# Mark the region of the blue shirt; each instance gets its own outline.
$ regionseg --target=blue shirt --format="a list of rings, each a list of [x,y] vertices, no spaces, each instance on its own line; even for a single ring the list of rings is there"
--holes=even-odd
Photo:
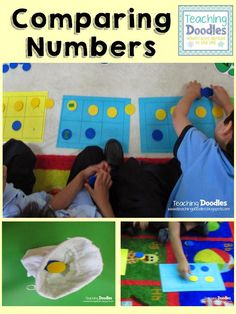
[[[43,210],[50,200],[51,196],[45,192],[40,192],[34,193],[27,195],[19,189],[14,188],[13,183],[7,183],[4,191],[3,198],[3,218],[21,217],[21,212],[26,206],[32,202],[34,202]],[[84,217],[101,217],[101,215],[98,211],[86,189],[82,189],[76,196],[70,205],[67,209],[57,210],[55,212],[56,216],[61,218]]]
[[[177,150],[177,158],[181,164],[182,174],[174,188],[171,194],[167,206],[166,217],[199,217],[204,218],[217,217],[228,218],[234,216],[234,170],[232,165],[219,146],[214,139],[208,138],[200,131],[194,127],[190,127],[185,134]]]

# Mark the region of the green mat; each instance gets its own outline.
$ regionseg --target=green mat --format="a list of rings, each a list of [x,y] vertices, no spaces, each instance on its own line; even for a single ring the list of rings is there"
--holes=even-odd
[[[3,231],[2,272],[2,302],[4,306],[8,305],[21,306],[56,306],[83,305],[108,306],[115,305],[115,224],[112,222],[3,222]],[[25,253],[29,249],[50,245],[56,245],[69,238],[78,236],[85,237],[92,241],[100,250],[103,260],[104,266],[102,274],[91,283],[80,290],[67,296],[57,300],[53,300],[47,299],[37,294],[36,291],[28,291],[26,287],[35,283],[34,277],[28,277],[25,269],[20,261]]]

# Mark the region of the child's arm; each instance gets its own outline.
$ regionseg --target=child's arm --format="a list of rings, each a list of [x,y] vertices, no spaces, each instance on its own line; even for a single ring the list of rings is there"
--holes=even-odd
[[[100,170],[97,174],[95,183],[93,189],[88,183],[84,183],[87,190],[100,210],[102,215],[105,217],[114,217],[114,215],[109,199],[109,190],[112,184],[112,181],[109,173],[103,170]]]
[[[189,265],[184,253],[180,237],[180,223],[178,222],[169,222],[168,226],[169,228],[169,235],[172,246],[178,265],[178,270],[181,277],[186,278],[186,274],[190,274],[190,270]]]
[[[93,175],[100,170],[100,164],[96,165],[90,166],[89,167],[82,171],[78,173],[75,177],[66,187],[53,197],[49,204],[52,208],[54,210],[66,209],[72,202],[76,196],[83,188],[85,183],[91,175]]]
[[[215,86],[211,85],[211,87],[213,90],[213,94],[212,99],[215,104],[221,107],[226,115],[227,117],[233,110],[233,105],[228,94],[224,88],[220,86]]]
[[[188,114],[191,106],[194,100],[201,97],[201,84],[196,81],[195,81],[188,83],[185,94],[181,100],[180,100],[175,109],[172,116],[174,127],[176,132],[178,136],[182,133],[183,129],[187,126],[192,124],[191,123],[188,118]]]

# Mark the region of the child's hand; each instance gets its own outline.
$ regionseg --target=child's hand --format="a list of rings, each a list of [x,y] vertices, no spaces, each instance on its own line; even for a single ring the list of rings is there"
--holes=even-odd
[[[179,273],[182,278],[187,278],[185,277],[189,274],[191,274],[190,268],[188,263],[187,260],[184,260],[178,263],[178,269]]]
[[[107,162],[106,161],[102,161],[101,163],[94,165],[88,167],[80,172],[81,175],[85,183],[89,178],[89,177],[95,174],[101,170],[106,171],[104,172],[109,172],[110,170],[110,168]]]
[[[97,173],[96,178],[96,180],[94,185],[94,189],[92,189],[90,185],[88,183],[84,183],[87,190],[93,199],[96,204],[101,210],[106,207],[109,203],[109,190],[112,184],[112,182],[111,177],[109,173],[103,170],[101,170]]]
[[[229,96],[227,92],[223,87],[219,86],[215,86],[211,85],[211,87],[213,90],[213,95],[211,98],[215,104],[223,108],[226,114],[228,114],[233,110],[233,106],[231,103],[230,97]]]
[[[196,81],[192,81],[187,84],[185,94],[184,96],[186,96],[193,99],[194,100],[200,98],[201,98],[201,84],[195,80]]]
[[[107,161],[103,161],[99,164],[97,165],[101,168],[100,169],[105,171],[106,172],[110,173],[111,169],[111,168],[108,163]]]
[[[174,111],[172,115],[173,123],[176,133],[179,136],[181,134],[185,127],[192,124],[188,117],[189,112],[192,104],[194,100],[201,97],[201,84],[196,81],[192,81],[187,84],[185,93],[176,106]]]

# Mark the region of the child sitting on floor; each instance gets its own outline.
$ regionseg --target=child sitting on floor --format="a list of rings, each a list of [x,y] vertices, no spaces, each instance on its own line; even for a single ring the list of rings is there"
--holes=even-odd
[[[109,189],[112,183],[109,173],[101,169],[105,165],[99,164],[97,165],[91,166],[81,172],[63,189],[53,197],[43,191],[27,195],[19,189],[14,188],[13,184],[5,183],[5,186],[3,198],[3,217],[63,217],[67,218],[76,217],[101,217],[101,215],[105,217],[111,217],[113,214],[109,201]],[[94,200],[96,205],[93,202],[89,194],[83,187],[88,185],[87,181],[90,175],[94,175],[96,172],[96,179],[94,187],[92,191]],[[4,182],[6,179],[6,173],[7,169],[4,165]]]
[[[104,161],[99,160],[102,153],[99,147],[88,147],[78,155],[71,170],[67,186],[53,197],[45,192],[32,193],[33,184],[35,180],[33,173],[33,169],[35,164],[34,159],[35,158],[32,152],[22,141],[11,140],[4,145],[4,161],[9,167],[9,180],[7,173],[7,167],[3,165],[3,216],[6,217],[102,217],[113,217],[113,212],[109,200],[109,192],[112,182],[110,177],[108,164]],[[88,182],[89,177],[96,174],[96,179],[93,190],[89,185]],[[29,161],[24,164],[22,158]]]
[[[123,217],[233,217],[233,183],[234,179],[233,166],[234,141],[233,136],[234,117],[232,104],[227,93],[222,87],[212,85],[213,93],[213,101],[222,108],[227,117],[217,123],[215,131],[215,139],[209,138],[203,133],[191,124],[188,118],[188,114],[194,100],[201,97],[201,85],[195,81],[188,84],[184,97],[180,100],[173,113],[173,122],[178,138],[175,145],[174,152],[175,158],[166,163],[158,164],[143,163],[133,157],[125,161],[120,158],[115,163],[115,156],[113,162],[117,167],[111,172],[113,184],[110,193],[110,200],[115,216]],[[116,147],[116,151],[122,151],[122,147],[117,141],[113,141],[108,147]]]
[[[174,149],[174,153],[181,165],[182,174],[175,186],[169,198],[167,205],[166,216],[170,217],[233,217],[234,205],[233,189],[234,181],[233,156],[234,152],[234,117],[233,108],[228,95],[224,88],[219,86],[212,86],[213,92],[212,100],[219,106],[221,106],[226,116],[225,120],[220,120],[217,124],[215,130],[215,139],[209,138],[203,133],[191,124],[188,118],[189,111],[194,100],[201,97],[201,85],[196,80],[188,84],[185,94],[176,107],[173,113],[173,122],[178,138]]]

